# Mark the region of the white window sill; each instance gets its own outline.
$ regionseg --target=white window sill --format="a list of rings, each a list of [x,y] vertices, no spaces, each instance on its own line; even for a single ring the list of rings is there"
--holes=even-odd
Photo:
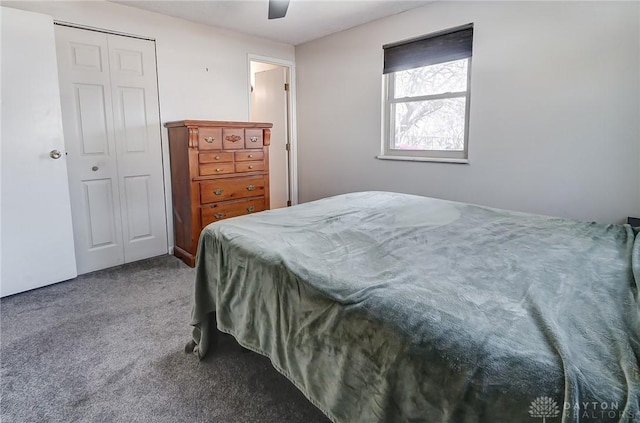
[[[424,157],[408,156],[403,156],[379,155],[375,158],[382,160],[410,161],[425,162],[437,162],[444,163],[465,164],[469,164],[469,159],[447,158]]]

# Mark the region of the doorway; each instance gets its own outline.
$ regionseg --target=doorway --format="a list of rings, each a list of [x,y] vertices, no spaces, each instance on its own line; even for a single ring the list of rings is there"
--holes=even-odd
[[[256,122],[268,122],[274,124],[271,133],[271,144],[269,148],[269,164],[271,209],[286,207],[297,203],[297,173],[295,156],[294,109],[294,67],[293,62],[284,61],[277,59],[249,55],[249,100],[250,120]]]

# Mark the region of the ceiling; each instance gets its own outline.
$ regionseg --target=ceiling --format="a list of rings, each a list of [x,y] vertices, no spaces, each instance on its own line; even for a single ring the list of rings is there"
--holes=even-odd
[[[267,20],[268,0],[212,0],[208,1],[176,0],[110,0],[117,3],[217,27],[233,30],[292,45],[296,45],[388,16],[425,5],[429,0],[400,1],[388,0],[291,0],[286,17],[274,20]]]

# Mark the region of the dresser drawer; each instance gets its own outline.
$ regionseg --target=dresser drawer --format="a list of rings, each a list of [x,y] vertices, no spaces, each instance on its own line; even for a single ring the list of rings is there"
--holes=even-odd
[[[201,219],[203,227],[211,223],[224,219],[248,214],[265,210],[265,201],[264,197],[242,201],[214,204],[214,205],[201,208]]]
[[[235,160],[238,161],[254,161],[263,160],[264,156],[264,152],[262,150],[258,150],[256,151],[246,151],[236,152],[235,155]]]
[[[229,162],[233,161],[233,152],[220,152],[218,153],[199,153],[199,163],[208,163]]]
[[[234,149],[244,149],[244,129],[224,128],[222,129],[223,143],[223,147],[225,150]]]
[[[263,171],[265,167],[264,165],[264,161],[248,161],[246,162],[239,162],[235,163],[235,172],[248,172]]]
[[[221,128],[210,128],[202,127],[198,129],[198,146],[199,150],[204,150],[221,149],[223,144],[222,141],[222,132]]]
[[[212,163],[210,164],[199,164],[199,172],[200,176],[213,175],[234,173],[234,163]]]
[[[265,176],[246,178],[236,179],[220,179],[200,182],[200,188],[201,204],[205,204],[219,201],[257,196],[263,196],[265,192]]]
[[[262,129],[245,129],[245,148],[249,149],[254,148],[261,148],[263,145],[263,133]]]

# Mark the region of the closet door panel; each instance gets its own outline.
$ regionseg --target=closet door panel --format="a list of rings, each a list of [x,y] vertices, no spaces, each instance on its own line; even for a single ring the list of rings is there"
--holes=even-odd
[[[89,237],[89,250],[100,249],[117,245],[119,239],[116,230],[114,203],[112,196],[113,191],[111,179],[96,179],[83,182],[85,196],[84,201],[88,209],[85,214],[89,217],[87,231]]]
[[[115,136],[118,162],[119,183],[122,202],[122,218],[125,262],[143,258],[167,253],[167,235],[159,112],[155,56],[155,46],[152,41],[109,35],[110,73],[114,113]]]
[[[114,131],[111,83],[109,73],[109,60],[107,34],[56,25],[56,39],[65,142],[68,154],[69,184],[78,270],[80,274],[124,263],[121,206],[118,178],[116,141]]]
[[[104,87],[101,85],[79,84],[73,84],[78,124],[77,129],[78,131],[77,136],[80,142],[81,152],[83,156],[92,155],[108,155],[109,149],[108,131],[106,117]]]
[[[145,93],[143,89],[126,87],[118,89],[118,101],[120,102],[123,142],[124,143],[123,150],[127,153],[145,153],[148,149],[147,141],[148,141],[146,116],[145,113]]]
[[[125,191],[125,195],[128,200],[127,202],[128,210],[126,211],[128,227],[129,228],[127,242],[139,242],[147,240],[153,236],[151,221],[152,222],[150,204],[150,177],[144,176],[134,176],[126,177],[124,181]]]

